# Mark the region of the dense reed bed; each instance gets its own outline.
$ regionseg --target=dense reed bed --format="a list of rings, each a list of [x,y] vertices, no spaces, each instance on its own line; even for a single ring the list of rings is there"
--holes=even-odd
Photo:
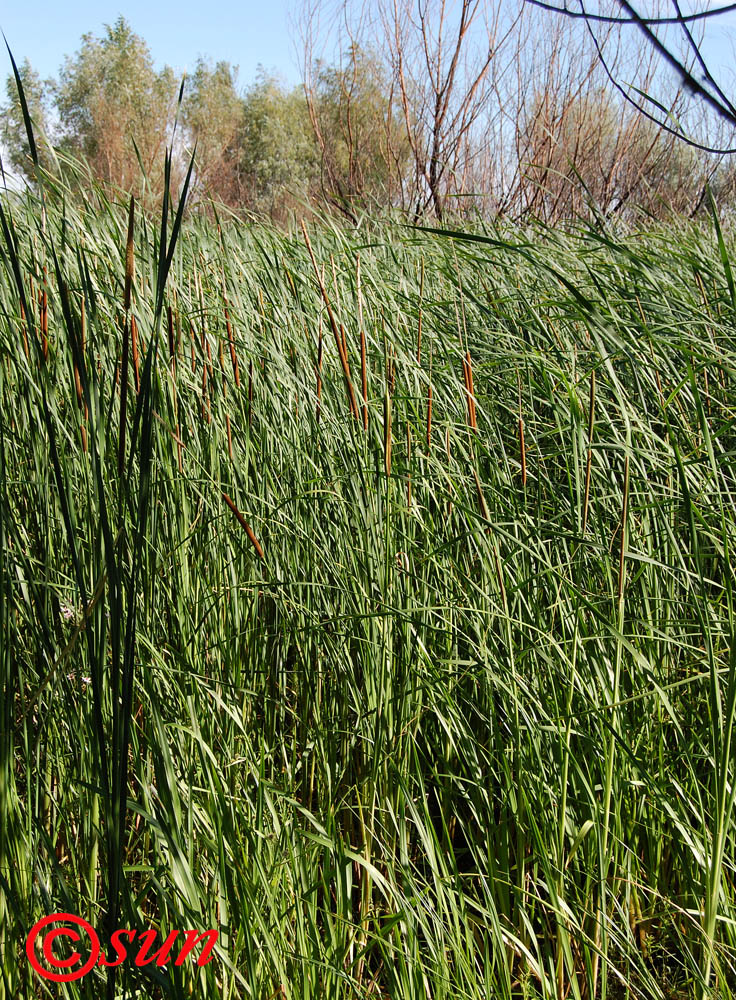
[[[83,208],[5,195],[0,290],[0,576],[2,735],[0,748],[2,997],[154,996],[307,1000],[736,996],[733,780],[736,673],[731,558],[735,537],[736,302],[727,249],[714,224],[647,232],[500,230],[463,238],[392,225],[344,233],[324,223],[285,235],[260,224],[186,219],[171,242],[173,208],[156,224],[91,191]],[[217,958],[206,966],[97,969],[78,982],[51,987],[34,976],[23,953],[25,934],[39,917],[59,910],[80,914],[96,927],[219,928]]]

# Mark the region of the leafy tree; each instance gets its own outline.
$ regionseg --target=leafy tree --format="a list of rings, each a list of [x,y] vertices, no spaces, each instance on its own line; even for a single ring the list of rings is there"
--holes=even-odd
[[[7,152],[12,171],[31,180],[34,176],[34,169],[30,154],[25,123],[15,78],[11,72],[6,79],[5,87],[7,102],[0,107],[0,141]],[[26,58],[19,68],[19,74],[32,123],[39,159],[42,166],[48,166],[49,156],[49,129],[48,108],[50,92],[53,86],[53,81],[43,81]]]
[[[195,188],[234,207],[242,201],[242,182],[237,142],[243,123],[244,101],[236,89],[237,68],[222,60],[214,65],[203,59],[199,59],[195,71],[188,81],[183,109],[183,121],[193,146],[196,141],[196,173]]]
[[[290,203],[307,197],[318,175],[318,155],[315,146],[306,103],[302,89],[288,89],[278,78],[268,74],[259,66],[256,82],[246,91],[239,141],[240,165],[245,203],[252,210],[269,214],[274,218],[284,219]]]
[[[103,181],[127,190],[132,187],[139,174],[138,154],[147,176],[155,177],[154,166],[163,153],[173,119],[176,104],[177,88],[173,72],[167,67],[159,73],[155,71],[147,43],[136,34],[122,16],[112,26],[105,26],[105,34],[99,39],[88,33],[82,36],[80,48],[73,59],[67,58],[62,69],[55,103],[60,117],[62,148],[86,157],[96,175]]]
[[[543,92],[538,94],[529,115],[520,125],[520,148],[530,186],[526,209],[552,223],[584,212],[590,199],[605,214],[626,214],[640,208],[656,214],[663,210],[690,211],[712,166],[650,121],[625,108],[606,89],[595,87],[569,100],[554,102]]]
[[[311,121],[320,153],[322,188],[327,200],[351,216],[355,206],[393,205],[403,185],[411,152],[403,124],[397,98],[392,90],[390,77],[378,54],[367,47],[352,42],[340,66],[333,66],[317,61],[311,69],[306,89]]]

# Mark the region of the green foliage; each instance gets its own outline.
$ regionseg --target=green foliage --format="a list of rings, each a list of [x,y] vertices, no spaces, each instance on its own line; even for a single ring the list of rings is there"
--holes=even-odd
[[[12,169],[29,180],[33,180],[35,176],[35,169],[30,157],[25,124],[14,75],[9,73],[5,81],[6,103],[0,106],[0,141],[8,153]],[[53,81],[43,81],[26,58],[18,69],[20,76],[39,149],[39,163],[45,167],[50,166],[48,111]]]
[[[290,89],[259,66],[256,80],[245,93],[239,148],[246,207],[282,219],[292,204],[306,201],[318,174],[317,152],[302,88]]]
[[[398,104],[392,97],[387,71],[380,58],[368,48],[353,44],[338,67],[318,63],[314,69],[312,107],[323,175],[323,185],[327,198],[350,212],[361,208],[392,205],[401,189],[410,160],[410,150]]]
[[[702,159],[696,151],[660,129],[605,88],[595,88],[570,100],[560,102],[547,92],[538,93],[520,124],[520,145],[527,175],[530,181],[529,206],[533,213],[547,221],[583,214],[591,201],[602,214],[636,207],[656,214],[690,211],[705,176]]]
[[[217,960],[203,968],[120,967],[128,995],[313,1000],[641,997],[735,996],[734,744],[736,645],[731,564],[736,535],[735,343],[729,235],[685,225],[639,234],[533,228],[447,236],[389,226],[350,234],[323,226],[310,233],[342,346],[339,351],[303,238],[270,227],[185,220],[164,289],[167,240],[147,220],[136,225],[133,313],[137,322],[140,369],[121,366],[126,208],[89,189],[87,208],[49,206],[45,232],[34,197],[5,197],[0,265],[0,711],[0,997],[29,997],[41,991],[20,954],[27,929],[45,912],[72,911],[101,928],[109,905],[110,871],[123,864],[122,926],[220,929]],[[128,802],[121,838],[115,840],[102,756],[111,731]],[[54,988],[58,997],[100,997],[105,983],[99,970],[80,983]],[[49,351],[42,350],[34,296],[46,277]],[[477,432],[469,428],[468,358],[472,366]],[[359,399],[360,421],[350,415],[345,367]],[[365,337],[367,395],[362,394],[360,335]],[[118,441],[130,441],[120,475]]]
[[[56,105],[61,123],[61,146],[64,150],[87,158],[96,176],[104,182],[128,191],[142,178],[134,144],[138,147],[144,169],[154,175],[162,162],[177,97],[177,84],[172,71],[168,68],[156,73],[146,41],[134,33],[125,19],[120,16],[113,26],[106,26],[102,39],[86,33],[82,38],[80,49],[72,59],[68,57],[61,71],[56,98]]]
[[[200,58],[192,75],[187,80],[182,120],[189,133],[192,146],[196,143],[197,183],[200,190],[227,204],[238,205],[241,199],[241,186],[239,164],[238,136],[243,116],[243,101],[236,87],[237,69],[222,60],[214,65]]]

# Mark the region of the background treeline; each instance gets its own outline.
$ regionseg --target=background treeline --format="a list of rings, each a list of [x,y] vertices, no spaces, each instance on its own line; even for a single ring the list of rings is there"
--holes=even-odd
[[[174,139],[181,174],[196,143],[197,155],[193,202],[205,206],[212,201],[282,221],[310,203],[353,219],[365,211],[399,210],[412,218],[460,216],[535,218],[551,224],[592,210],[608,215],[696,213],[703,203],[707,183],[723,196],[733,191],[736,173],[728,156],[685,144],[676,133],[685,131],[704,146],[723,150],[734,144],[727,125],[708,118],[661,65],[634,28],[604,21],[584,24],[523,4],[503,4],[497,0],[426,0],[375,0],[368,2],[306,0],[294,21],[303,83],[293,88],[260,67],[255,79],[243,88],[231,63],[200,60],[186,82],[176,130],[180,77],[168,66],[158,71],[145,40],[121,17],[100,36],[83,35],[78,52],[65,60],[56,79],[41,80],[27,59],[20,68],[45,167],[79,185],[79,159],[85,160],[97,181],[156,204],[161,193],[155,188],[165,147]],[[1,139],[13,173],[33,177],[15,80],[7,78]],[[647,118],[631,101],[639,105],[657,113]]]

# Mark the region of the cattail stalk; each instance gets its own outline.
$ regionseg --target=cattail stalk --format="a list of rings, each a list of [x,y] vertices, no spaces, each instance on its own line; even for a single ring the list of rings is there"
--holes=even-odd
[[[497,546],[494,540],[493,545],[493,551],[498,583],[502,601],[502,606],[507,609],[507,599],[503,576],[503,572],[500,558]]]
[[[340,329],[342,345],[343,354],[347,360],[347,341],[345,329],[342,323],[340,325]]]
[[[520,451],[521,466],[522,486],[526,486],[527,473],[526,462],[524,428],[524,422],[523,417],[520,416],[518,422],[519,433]]]
[[[472,364],[469,350],[466,355],[467,363],[469,403],[470,411],[470,420],[472,429],[477,432],[477,426],[473,377]]]
[[[334,256],[330,253],[330,261],[332,272],[333,284],[336,306],[339,312],[341,310],[341,306],[338,283],[336,267]]]
[[[35,288],[33,277],[29,274],[30,296],[29,301],[32,309],[33,305],[36,295]]]
[[[229,456],[231,461],[233,461],[232,434],[231,431],[231,424],[230,420],[229,413],[226,412],[225,416]]]
[[[130,323],[131,343],[136,393],[140,394],[140,367],[139,358],[138,335],[136,317],[132,315]]]
[[[302,219],[301,226],[312,264],[328,314],[331,328],[336,342],[346,384],[346,388],[351,412],[355,419],[359,419],[359,413],[351,378],[345,342],[338,327],[332,311],[327,293],[311,244],[304,221]]]
[[[168,328],[168,333],[170,356],[170,367],[172,379],[173,407],[176,426],[177,456],[179,472],[183,472],[183,465],[181,435],[181,428],[178,419],[178,404],[176,378],[176,360],[178,348],[178,337],[175,339],[174,330],[174,320],[172,307],[168,306],[167,312]]]
[[[356,280],[358,307],[358,320],[360,332],[361,358],[361,379],[363,402],[363,427],[366,432],[368,427],[367,386],[366,337],[363,322],[363,311],[361,277],[360,262],[360,253],[356,254]]]
[[[21,327],[24,350],[27,360],[30,355],[29,348],[24,307],[21,301],[20,307]]]
[[[427,454],[429,455],[431,444],[432,416],[432,384],[430,380],[428,385],[427,402],[427,416],[426,439],[426,446]]]
[[[75,358],[73,361],[73,374],[78,408],[82,411],[84,407],[83,392],[79,369]]]
[[[40,322],[42,341],[42,346],[44,361],[48,361],[48,308],[47,285],[47,266],[43,267],[43,287],[40,293]]]
[[[124,299],[123,349],[120,386],[121,396],[118,459],[118,474],[122,476],[124,467],[126,432],[129,353],[129,321],[133,280],[134,276],[134,213],[135,205],[134,196],[130,198],[125,263]]]
[[[627,454],[625,461],[624,480],[621,520],[621,536],[617,596],[619,601],[623,599],[624,585],[624,569],[625,553],[627,541],[627,520],[628,504],[629,482],[629,458]]]
[[[432,414],[432,352],[430,344],[429,361],[428,386],[427,396],[426,445],[427,455],[429,455],[431,446]]]
[[[260,559],[265,560],[263,550],[252,529],[230,497],[223,491],[222,496],[225,501],[246,533]]]
[[[252,416],[253,388],[253,363],[250,359],[249,364],[248,398],[248,425],[251,426]]]
[[[127,232],[125,270],[124,299],[124,307],[127,314],[130,310],[132,292],[132,288],[134,277],[134,217],[135,201],[132,195],[129,206],[128,228]]]
[[[522,391],[520,374],[517,368],[518,404],[518,429],[519,435],[520,455],[522,482],[522,486],[526,487],[526,456],[522,402]]]
[[[323,340],[323,327],[322,316],[320,313],[318,328],[318,346],[317,369],[317,393],[316,416],[316,422],[319,423],[321,410],[322,378]]]
[[[422,329],[423,307],[424,268],[424,256],[421,260],[420,285],[420,296],[418,316],[418,328],[417,351],[417,363],[421,364],[421,347]]]
[[[587,525],[589,506],[590,487],[592,456],[592,444],[594,425],[595,385],[595,371],[592,369],[590,379],[589,414],[588,425],[588,446],[586,464],[584,501],[582,532],[585,535]]]
[[[207,420],[207,424],[211,422],[208,388],[208,371],[206,363],[203,365],[202,388],[202,417]]]
[[[332,253],[330,257],[333,279],[333,283],[336,308],[339,315],[342,311],[342,306],[340,297],[338,280],[335,261]],[[344,355],[347,357],[347,342],[345,330],[341,322],[340,329]]]
[[[384,461],[386,474],[389,478],[391,471],[391,460],[392,438],[391,425],[392,421],[391,402],[391,398],[390,394],[387,390],[384,395]]]
[[[473,472],[479,506],[480,511],[482,516],[485,520],[489,520],[489,514],[480,479],[473,460]],[[471,461],[474,459],[471,453]]]
[[[407,507],[411,508],[412,497],[411,488],[411,425],[407,422],[406,430],[407,438],[407,466],[408,470],[407,477]]]
[[[477,427],[474,391],[471,356],[468,350],[463,359],[463,372],[465,385],[468,410],[468,420],[469,426],[473,431],[477,431]]]
[[[367,383],[366,343],[365,333],[361,326],[360,336],[361,340],[361,375],[363,403],[363,427],[366,432],[368,428]]]
[[[167,321],[168,339],[170,358],[170,366],[172,374],[175,374],[176,356],[173,315],[172,309],[171,305],[167,305]]]
[[[451,461],[450,433],[449,426],[446,426],[445,435],[445,449],[448,462],[448,467]],[[448,517],[452,514],[453,506],[452,500],[448,500]],[[450,496],[454,495],[454,490],[451,479],[448,482]]]
[[[86,425],[88,418],[88,407],[85,400],[82,406],[82,389],[81,380],[78,383],[78,396],[80,408],[83,408],[83,416],[81,430],[83,452],[87,453],[87,436]],[[81,330],[81,351],[82,363],[84,363],[84,356],[86,344],[86,315],[85,300],[82,295],[81,302],[80,322]],[[77,377],[79,380],[79,372],[76,372]]]
[[[234,337],[228,311],[228,306],[225,288],[224,273],[223,276],[223,286],[224,314],[228,339],[231,360],[236,387],[240,388],[240,382],[239,367],[235,348]]]
[[[223,399],[225,410],[225,418],[228,448],[228,452],[231,462],[233,459],[232,438],[230,417],[227,408],[227,402],[228,386],[225,371],[222,340],[219,344],[220,367],[222,379]]]

